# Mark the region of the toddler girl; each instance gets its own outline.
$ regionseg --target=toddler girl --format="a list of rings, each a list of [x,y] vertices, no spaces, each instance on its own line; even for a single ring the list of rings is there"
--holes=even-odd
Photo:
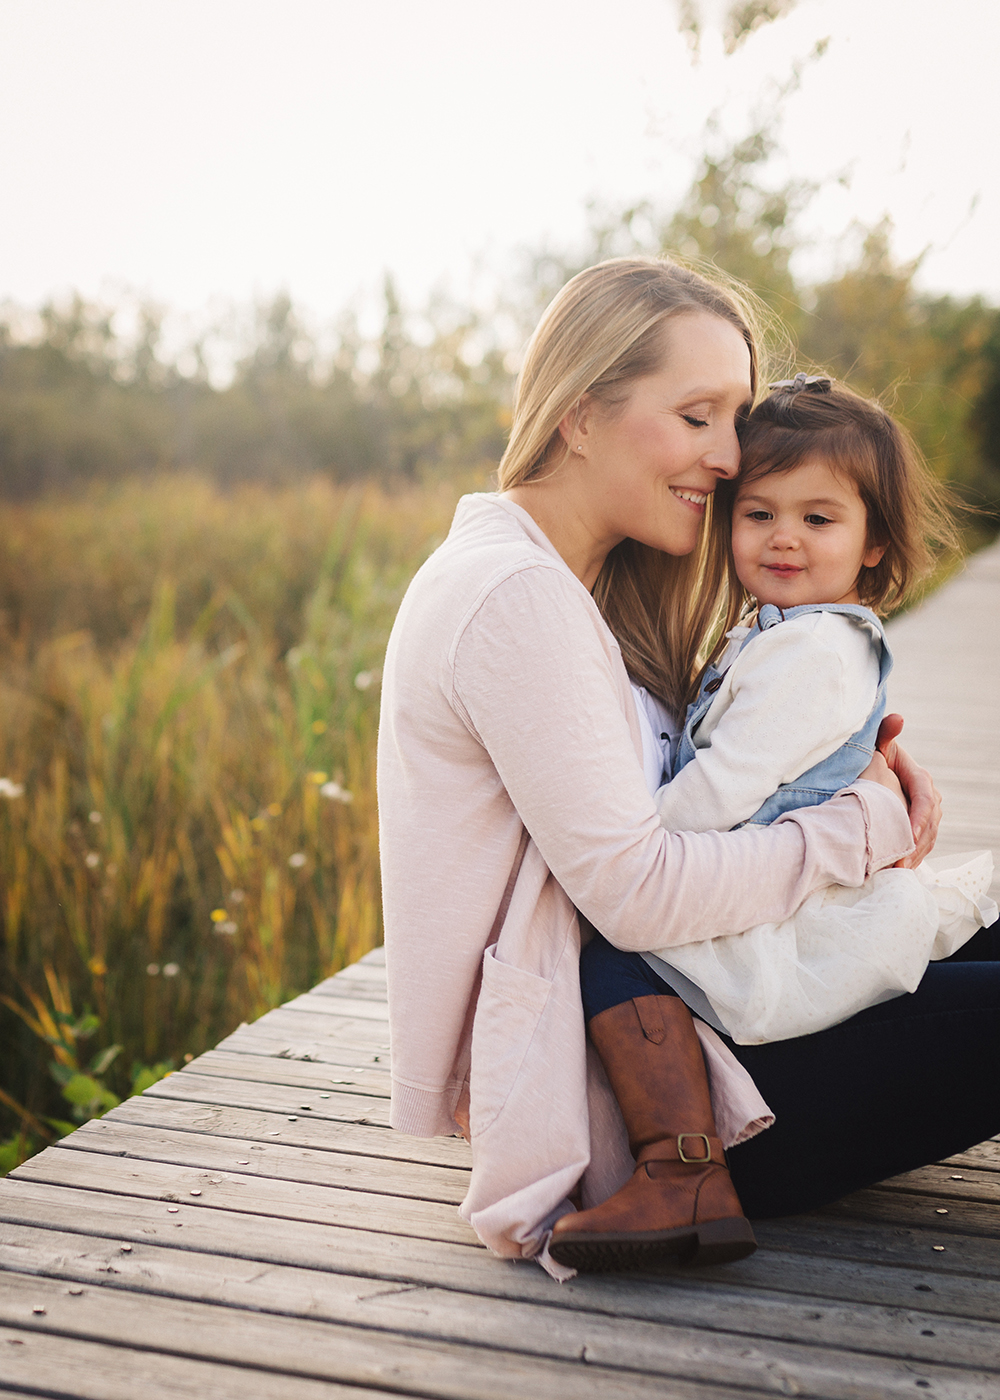
[[[663,826],[675,831],[727,830],[747,823],[766,825],[795,808],[820,803],[856,780],[872,758],[892,660],[877,612],[905,601],[930,562],[929,536],[950,532],[938,491],[905,434],[881,408],[828,379],[802,375],[781,384],[754,410],[743,430],[741,475],[716,489],[715,546],[727,549],[730,585],[729,629],[704,675],[679,740],[667,742],[671,727],[665,711],[643,690],[636,688],[646,770]],[[829,887],[810,896],[790,920],[643,956],[700,1016],[742,1045],[778,1040],[823,1030],[870,1006],[916,988],[930,959],[946,958],[998,914],[987,894],[993,865],[989,852],[876,873],[860,888]],[[741,626],[731,626],[753,601],[755,610]]]

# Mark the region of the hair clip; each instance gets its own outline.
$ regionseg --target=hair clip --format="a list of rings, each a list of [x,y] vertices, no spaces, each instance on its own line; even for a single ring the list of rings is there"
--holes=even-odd
[[[833,380],[827,376],[808,376],[803,372],[798,372],[793,379],[780,381],[768,384],[770,393],[781,392],[792,394],[805,390],[821,393],[830,392]]]

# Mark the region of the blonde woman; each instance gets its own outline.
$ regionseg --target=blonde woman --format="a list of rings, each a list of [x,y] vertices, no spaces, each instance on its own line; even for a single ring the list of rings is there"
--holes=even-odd
[[[418,1136],[463,1132],[472,1143],[473,1177],[461,1212],[489,1247],[505,1257],[536,1257],[558,1278],[570,1274],[547,1251],[553,1224],[569,1212],[608,1201],[612,1225],[587,1267],[629,1267],[674,1258],[718,1263],[755,1248],[722,1152],[769,1126],[771,1111],[732,1052],[674,996],[638,997],[639,1040],[605,1067],[587,1046],[579,985],[580,928],[594,927],[619,949],[640,952],[785,918],[814,890],[826,884],[860,885],[872,871],[926,854],[936,833],[939,806],[930,779],[900,752],[894,766],[912,801],[909,820],[896,778],[878,755],[860,781],[821,807],[794,812],[768,828],[679,836],[662,830],[641,769],[641,738],[628,675],[657,694],[666,712],[682,712],[719,584],[705,573],[698,543],[712,490],[739,469],[737,426],[756,388],[757,350],[751,318],[737,295],[666,261],[610,261],[579,274],[556,296],[532,338],[518,384],[511,438],[499,471],[500,492],[461,500],[449,537],[416,575],[399,611],[386,658],[379,754],[379,798],[393,1076],[392,1123]]]

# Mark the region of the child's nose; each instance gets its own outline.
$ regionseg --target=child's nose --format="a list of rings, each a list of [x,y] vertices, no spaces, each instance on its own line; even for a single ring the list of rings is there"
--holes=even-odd
[[[798,548],[800,543],[798,534],[793,527],[786,523],[775,521],[772,529],[770,541],[773,548],[784,549],[793,549]]]

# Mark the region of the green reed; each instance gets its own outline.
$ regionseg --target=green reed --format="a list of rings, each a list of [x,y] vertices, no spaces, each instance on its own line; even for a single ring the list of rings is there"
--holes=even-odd
[[[406,581],[446,529],[457,491],[443,486],[397,494],[338,490],[319,480],[297,490],[220,493],[199,480],[161,479],[78,501],[0,509],[0,778],[0,1058],[1,1170],[67,1127],[68,1102],[77,1121],[215,1042],[230,1030],[362,955],[381,939],[374,762],[380,670],[389,629]],[[74,1074],[76,1101],[65,1089]]]

